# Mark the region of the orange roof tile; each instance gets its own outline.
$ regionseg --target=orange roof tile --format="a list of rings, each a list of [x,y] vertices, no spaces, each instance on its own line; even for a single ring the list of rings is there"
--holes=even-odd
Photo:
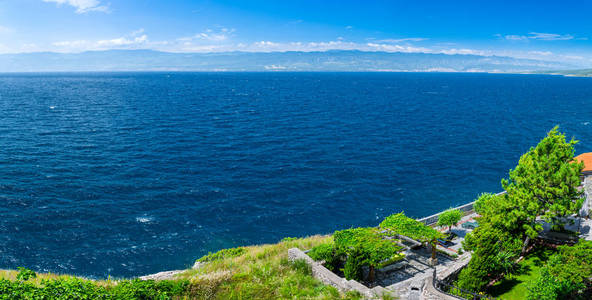
[[[584,163],[584,167],[583,172],[588,172],[592,171],[592,152],[588,152],[590,153],[584,153],[577,156],[574,158],[577,160]]]

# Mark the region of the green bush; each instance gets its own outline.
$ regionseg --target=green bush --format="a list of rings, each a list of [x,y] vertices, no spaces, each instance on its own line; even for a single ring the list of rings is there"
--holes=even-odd
[[[189,288],[189,281],[185,280],[171,281],[168,280],[158,281],[149,280],[145,281],[137,279],[133,280],[124,280],[113,286],[104,287],[92,281],[71,277],[70,278],[50,279],[42,280],[38,286],[31,283],[22,281],[12,281],[5,279],[0,279],[0,299],[110,299],[125,300],[170,299],[176,296],[182,296],[186,295]]]
[[[310,252],[307,252],[309,256],[316,261],[325,261],[325,267],[332,271],[337,271],[338,268],[341,261],[341,256],[337,251],[334,243],[325,243],[312,248]]]
[[[214,253],[210,253],[198,259],[197,258],[197,262],[206,262],[224,259],[227,258],[237,257],[245,253],[246,249],[242,247],[236,247],[238,248],[233,248],[223,249]]]
[[[21,281],[12,281],[4,279],[0,280],[0,299],[124,299],[122,298],[116,298],[111,295],[106,288],[97,285],[90,281],[80,279],[71,277],[73,278],[61,279],[43,280],[39,286],[29,283]]]
[[[369,280],[373,280],[373,276],[374,268],[380,266],[383,262],[391,259],[399,254],[397,253],[403,248],[399,246],[392,240],[386,240],[377,228],[354,228],[352,229],[337,231],[333,235],[336,251],[337,253],[342,254],[346,257],[346,269],[350,268],[348,272],[350,278],[359,278],[362,266],[370,267]],[[358,271],[353,269],[358,267]],[[348,280],[348,275],[344,274]]]
[[[111,293],[115,299],[167,299],[173,296],[184,294],[189,286],[189,280],[181,280],[177,281],[165,280],[160,281],[135,279],[133,280],[128,280],[120,282],[111,289]]]
[[[343,272],[346,279],[350,280],[351,279],[359,281],[363,279],[363,271],[362,267],[364,266],[364,262],[365,258],[361,253],[357,252],[352,252],[354,253],[350,253],[344,266]]]
[[[31,278],[36,278],[36,273],[33,271],[29,269],[27,269],[23,267],[18,267],[19,272],[16,277],[17,280],[22,281],[26,281]]]
[[[592,241],[587,241],[583,240],[572,246],[565,245],[558,247],[559,252],[550,257],[546,265],[542,267],[540,272],[536,279],[528,286],[527,299],[578,299],[576,298],[590,299],[591,287],[590,277],[592,279]],[[584,290],[588,290],[588,295],[580,295]]]

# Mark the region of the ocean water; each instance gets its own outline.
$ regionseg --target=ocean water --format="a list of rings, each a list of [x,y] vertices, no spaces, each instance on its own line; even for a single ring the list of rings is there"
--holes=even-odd
[[[79,74],[0,74],[0,268],[28,267],[39,271],[64,272],[95,277],[140,275],[190,266],[200,255],[226,247],[279,241],[283,237],[327,233],[352,226],[376,225],[384,216],[401,211],[418,218],[472,200],[482,192],[500,192],[500,180],[517,162],[521,154],[534,145],[556,124],[568,135],[581,140],[576,152],[592,151],[592,78],[572,78],[537,75],[378,73],[83,73]]]

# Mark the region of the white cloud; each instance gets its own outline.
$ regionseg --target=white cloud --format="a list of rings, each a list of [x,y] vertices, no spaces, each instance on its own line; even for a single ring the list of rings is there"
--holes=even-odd
[[[81,14],[93,11],[106,12],[110,11],[107,5],[102,5],[99,0],[41,0],[44,2],[52,2],[58,4],[56,5],[61,5],[66,4],[76,8],[76,13]]]
[[[129,35],[117,38],[93,41],[83,40],[61,41],[52,43],[52,45],[59,48],[59,50],[69,52],[81,51],[115,49],[127,49],[148,46],[148,36],[145,34],[141,34],[145,31],[141,29],[133,32]],[[162,44],[162,42],[157,42],[154,44]]]
[[[553,54],[552,52],[548,51],[531,51],[528,53],[535,55],[545,56],[549,56]]]
[[[518,41],[519,40],[527,40],[528,38],[527,36],[519,35],[507,35],[506,34],[505,39],[510,40],[514,40]]]
[[[287,67],[280,65],[275,65],[271,64],[273,65],[266,65],[263,67],[267,70],[271,70],[275,71],[279,70],[283,70],[287,69]]]
[[[194,35],[189,37],[184,37],[177,39],[180,41],[184,41],[201,40],[215,42],[220,42],[228,40],[235,31],[235,29],[222,28],[216,32],[212,29],[208,29],[203,32]]]
[[[518,41],[522,40],[522,41],[531,39],[534,40],[553,41],[566,40],[570,40],[574,39],[574,36],[569,34],[561,34],[547,33],[531,32],[527,35],[505,35],[504,38],[508,40]],[[502,37],[499,34],[495,36]]]
[[[129,38],[123,37],[114,39],[106,40],[99,40],[96,44],[100,47],[110,47],[115,46],[113,47],[121,46],[136,45],[145,43],[148,39],[146,34],[133,38]]]
[[[421,52],[427,53],[431,52],[431,50],[427,48],[421,47],[416,47],[405,45],[404,46],[400,45],[383,44],[377,43],[367,43],[366,45],[375,51],[396,52],[416,53]]]
[[[415,42],[424,41],[428,39],[426,38],[412,37],[414,38],[409,38],[391,39],[387,39],[377,40],[377,42],[386,43],[392,43],[411,42]]]
[[[272,42],[270,41],[259,41],[254,43],[254,46],[263,48],[278,47],[282,44]]]
[[[457,55],[503,56],[536,59],[546,61],[558,61],[578,63],[590,65],[590,57],[585,57],[565,54],[561,55],[542,49],[530,49],[526,51],[513,51],[465,48],[461,45],[450,43],[439,43],[429,46],[417,46],[405,39],[400,43],[395,43],[394,39],[387,42],[374,41],[368,42],[353,42],[340,39],[325,41],[288,41],[282,42],[270,40],[264,40],[248,43],[234,41],[230,38],[211,38],[215,35],[222,34],[227,36],[233,33],[234,29],[222,29],[218,31],[207,30],[203,32],[207,37],[201,34],[186,38],[181,38],[170,40],[150,41],[144,30],[140,29],[121,37],[99,40],[81,40],[61,41],[53,43],[54,49],[63,52],[77,52],[91,50],[124,49],[150,49],[162,51],[182,53],[200,53],[241,51],[248,52],[275,52],[298,51],[304,52],[338,50],[381,51],[386,52],[423,53]],[[282,65],[269,65],[268,70],[280,69]],[[507,37],[499,35],[503,39]]]
[[[90,45],[91,43],[85,40],[75,40],[73,41],[61,41],[52,43],[53,46],[59,47],[76,48],[80,48],[86,45]]]
[[[569,40],[574,39],[574,36],[567,34],[563,35],[559,34],[546,33],[530,32],[529,35],[531,35],[527,38],[533,39],[550,41],[561,40]]]
[[[488,52],[480,50],[470,49],[456,49],[454,48],[450,49],[446,49],[439,51],[435,52],[438,53],[453,55],[455,54],[468,55],[476,55],[487,56],[492,55],[488,53]]]
[[[585,59],[584,57],[575,55],[560,55],[559,57],[569,60],[581,60]]]

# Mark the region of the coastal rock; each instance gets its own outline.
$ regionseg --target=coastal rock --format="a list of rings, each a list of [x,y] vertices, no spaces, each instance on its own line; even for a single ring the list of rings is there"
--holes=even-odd
[[[169,280],[174,279],[175,275],[185,272],[185,270],[173,270],[169,271],[165,271],[153,274],[143,276],[139,277],[139,279],[144,280]]]

